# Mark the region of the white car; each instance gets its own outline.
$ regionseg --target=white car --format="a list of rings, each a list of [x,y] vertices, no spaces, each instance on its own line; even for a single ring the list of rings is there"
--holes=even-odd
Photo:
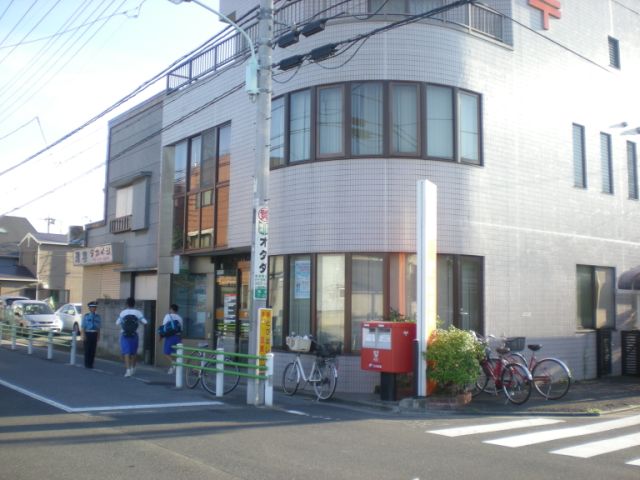
[[[65,331],[74,332],[79,335],[82,319],[82,303],[69,303],[61,306],[54,314],[62,321],[62,329]]]
[[[14,321],[16,325],[25,328],[31,328],[35,330],[52,331],[55,333],[60,333],[62,329],[62,322],[55,314],[51,308],[46,302],[34,300],[17,300],[12,303],[10,310]]]

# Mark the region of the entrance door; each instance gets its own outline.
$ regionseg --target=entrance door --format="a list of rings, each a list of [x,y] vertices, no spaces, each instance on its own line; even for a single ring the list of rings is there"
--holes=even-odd
[[[218,348],[223,348],[227,351],[242,353],[248,353],[249,323],[250,318],[248,301],[250,270],[250,260],[239,260],[234,262],[224,262],[225,267],[216,271],[215,302],[214,344]]]

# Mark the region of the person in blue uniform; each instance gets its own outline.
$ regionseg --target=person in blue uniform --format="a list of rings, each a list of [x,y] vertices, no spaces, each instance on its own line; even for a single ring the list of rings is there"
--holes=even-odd
[[[101,317],[96,313],[97,305],[98,304],[94,301],[88,303],[89,312],[84,315],[81,324],[81,332],[84,348],[84,366],[89,369],[93,368],[97,345],[99,340],[101,325]]]

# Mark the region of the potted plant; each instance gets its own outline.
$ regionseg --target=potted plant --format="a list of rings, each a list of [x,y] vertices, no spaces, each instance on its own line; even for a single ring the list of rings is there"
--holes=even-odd
[[[471,388],[481,371],[479,363],[484,354],[484,349],[471,332],[451,326],[447,329],[438,329],[430,340],[426,353],[426,359],[429,366],[427,378],[436,382],[440,391],[452,396],[461,395],[470,402],[471,394]]]

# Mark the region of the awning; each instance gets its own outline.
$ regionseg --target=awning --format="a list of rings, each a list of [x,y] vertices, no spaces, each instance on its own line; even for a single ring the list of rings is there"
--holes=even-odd
[[[631,290],[640,290],[640,265],[621,274],[618,279],[618,289]]]

